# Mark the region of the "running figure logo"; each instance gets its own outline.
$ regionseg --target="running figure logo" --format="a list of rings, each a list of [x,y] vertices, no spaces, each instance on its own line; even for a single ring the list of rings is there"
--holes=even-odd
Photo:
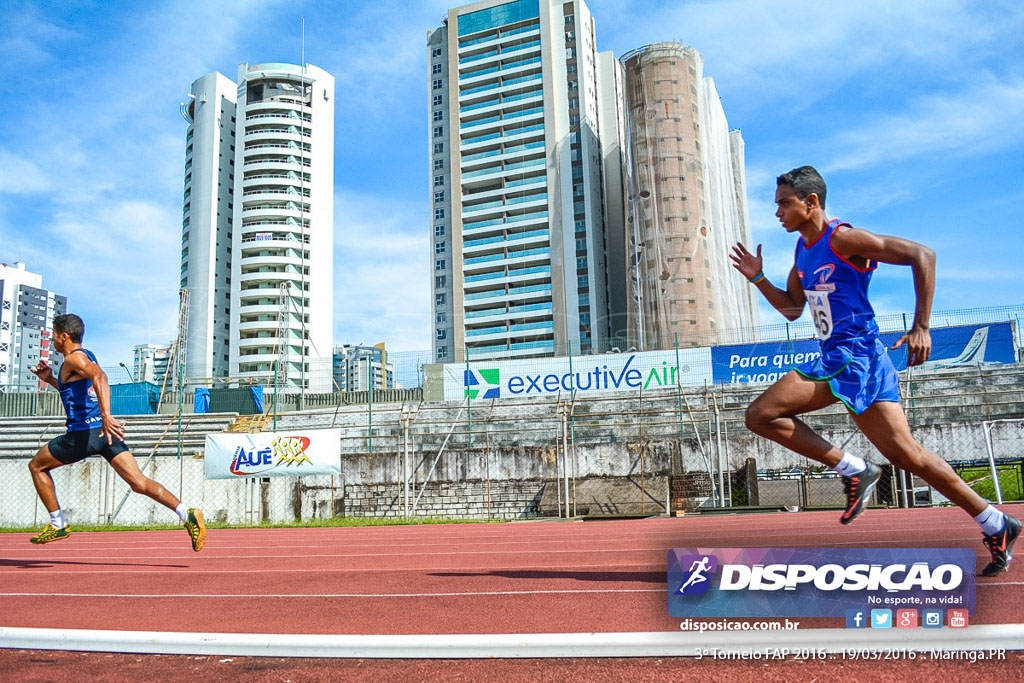
[[[693,555],[681,557],[679,563],[680,567],[688,567],[686,576],[678,591],[681,595],[701,595],[707,592],[710,585],[709,575],[717,571],[718,562],[716,557],[712,555]]]

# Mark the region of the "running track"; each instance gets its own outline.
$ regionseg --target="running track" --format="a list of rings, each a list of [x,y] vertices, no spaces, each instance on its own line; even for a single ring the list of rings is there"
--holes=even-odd
[[[28,544],[29,534],[0,534],[0,626],[143,631],[315,634],[485,634],[679,631],[679,620],[667,616],[665,605],[666,550],[675,547],[964,547],[977,552],[979,569],[988,559],[975,524],[957,509],[868,510],[851,528],[838,525],[838,512],[760,514],[595,522],[545,522],[345,528],[210,530],[204,551],[192,554],[185,531],[79,533],[64,541],[39,548]],[[971,624],[1009,624],[1022,622],[1019,605],[1024,594],[1024,562],[1017,560],[1010,572],[993,579],[978,578],[977,609]],[[802,627],[842,627],[835,619],[799,619]],[[1024,505],[1004,508],[1024,518]]]

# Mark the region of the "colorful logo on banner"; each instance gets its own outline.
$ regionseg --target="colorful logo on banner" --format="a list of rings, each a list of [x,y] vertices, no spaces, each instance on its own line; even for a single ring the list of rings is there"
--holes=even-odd
[[[474,400],[483,392],[481,399],[493,399],[500,398],[500,370],[495,368],[490,369],[474,370],[465,370],[464,374],[465,390],[465,395]]]
[[[773,617],[792,616],[845,618],[851,628],[883,627],[868,621],[868,616],[900,610],[953,609],[973,614],[975,603],[975,556],[972,550],[928,548],[862,548],[846,549],[780,548],[671,549],[668,554],[667,587],[668,613],[675,617]]]
[[[319,474],[340,474],[340,429],[303,430],[299,433],[230,433],[208,434],[206,438],[205,467],[207,479],[227,479],[241,477],[301,476]]]
[[[249,476],[258,474],[282,465],[286,467],[312,462],[305,452],[312,441],[307,437],[299,436],[282,436],[274,439],[268,447],[258,450],[254,447],[247,449],[243,446],[237,447],[229,469],[232,474],[238,476]]]

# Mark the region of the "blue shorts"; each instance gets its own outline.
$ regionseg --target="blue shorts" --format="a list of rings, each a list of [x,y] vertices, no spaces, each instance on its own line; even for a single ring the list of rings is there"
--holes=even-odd
[[[812,362],[792,367],[801,375],[811,380],[827,382],[832,392],[851,412],[860,415],[874,403],[882,401],[899,403],[901,399],[897,372],[883,344],[876,339],[872,348],[840,348],[831,350]]]
[[[121,453],[129,450],[127,445],[120,439],[113,438],[112,443],[108,444],[106,436],[101,436],[101,429],[70,431],[49,441],[48,446],[50,454],[63,464],[72,464],[82,460],[91,455],[100,454],[109,462],[115,457]]]

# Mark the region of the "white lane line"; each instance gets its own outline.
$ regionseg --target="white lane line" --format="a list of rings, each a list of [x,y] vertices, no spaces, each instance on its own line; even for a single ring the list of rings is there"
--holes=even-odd
[[[30,574],[26,574],[26,568],[0,570],[0,574],[7,573],[18,576],[31,576],[42,573],[54,573],[68,576],[82,574],[146,574],[198,573],[221,574],[312,573],[357,573],[408,572],[447,572],[451,573],[505,571],[558,571],[573,572],[584,569],[602,569],[610,572],[628,569],[666,572],[666,562],[662,561],[654,564],[618,564],[612,563],[590,564],[513,565],[462,566],[412,567],[319,567],[315,569],[305,568],[216,569],[206,569],[193,567],[149,568],[137,566],[138,571],[119,569],[100,569],[70,570],[66,568],[30,568]]]
[[[432,552],[415,552],[417,556],[488,555],[529,554],[560,554],[646,552],[657,552],[666,553],[674,547],[695,547],[680,544],[664,546],[633,548],[602,548],[546,549],[520,549],[516,548],[495,550],[456,550]],[[221,555],[216,553],[220,548],[207,546],[208,551],[201,556],[203,560],[242,559],[286,559],[294,561],[304,558],[322,558],[329,557],[344,558],[409,556],[408,552],[350,553],[257,554],[249,555]],[[142,561],[149,560],[184,560],[195,555],[149,555],[141,556],[101,555],[93,557],[84,557],[80,555],[43,555],[41,551],[27,555],[0,558],[0,560],[35,561],[43,562],[49,561],[124,560]],[[835,542],[835,545],[875,547],[870,541]],[[975,536],[970,538],[945,538],[946,543],[941,548],[949,548],[948,542],[967,542],[975,540]],[[886,544],[878,547],[895,548],[910,547],[916,549],[936,546],[903,546]],[[820,546],[776,546],[779,547],[821,547]],[[763,544],[756,547],[777,547]],[[64,547],[61,552],[66,552],[71,549]],[[719,547],[745,547],[732,545]],[[700,545],[696,547],[712,547]]]
[[[372,547],[384,544],[394,547],[425,547],[441,545],[464,545],[560,543],[584,541],[610,542],[616,540],[635,540],[639,534],[571,534],[565,535],[500,537],[493,540],[478,541],[471,537],[435,537],[423,542],[404,543],[395,541],[419,541],[424,539],[411,538],[407,539],[384,538],[376,539],[359,538],[356,542],[334,541],[352,547]],[[80,532],[75,546],[96,545],[101,547],[74,547],[73,550],[142,549],[166,546],[167,540],[156,541],[140,544],[112,544],[110,537],[94,540],[79,537],[97,532]],[[931,532],[940,538],[951,529],[922,528],[898,527],[873,528],[857,527],[857,534],[905,534]],[[793,536],[794,532],[811,531],[798,529],[793,530],[747,529],[742,531],[730,532],[730,538],[742,537],[768,538]],[[658,542],[662,537],[667,542],[676,542],[681,537],[707,536],[699,531],[688,529],[684,532],[677,530],[642,535],[647,541]],[[283,547],[295,548],[320,547],[324,544],[280,543],[281,538],[274,537],[275,544],[252,542],[259,539],[243,539],[249,544],[222,546],[236,548]],[[850,536],[850,531],[814,529],[815,538]],[[0,544],[0,550],[14,550],[24,548],[23,541],[15,545]],[[210,530],[209,535],[214,537],[227,530]],[[491,535],[482,538],[495,538]]]
[[[665,594],[667,588],[593,588],[591,589],[546,589],[524,590],[447,592],[391,593],[296,593],[292,594],[276,593],[85,593],[59,592],[0,592],[0,597],[18,597],[103,598],[131,599],[142,598],[169,598],[178,599],[201,598],[233,598],[244,599],[277,598],[289,599],[302,598],[381,598],[495,596],[561,594],[649,593],[658,593]],[[978,587],[987,586],[1024,585],[1024,581],[1019,583],[978,584]]]
[[[835,653],[853,650],[860,652],[1017,650],[1024,649],[1024,624],[970,626],[964,629],[816,629],[759,631],[590,633],[370,635],[202,633],[19,628],[0,627],[0,648],[165,654],[282,657],[380,658],[529,658],[707,656],[708,650],[738,655],[786,650],[790,653],[812,651]]]
[[[8,592],[0,593],[0,597],[49,597],[72,598],[124,598],[128,599],[165,598],[179,599],[190,598],[236,598],[240,599],[281,598],[289,599],[302,598],[402,598],[500,596],[556,594],[625,593],[665,593],[667,589],[631,588],[616,589],[595,588],[593,589],[553,589],[494,591],[438,592],[403,593],[297,593],[293,594],[273,593],[175,593],[162,594],[150,593],[60,593]]]

